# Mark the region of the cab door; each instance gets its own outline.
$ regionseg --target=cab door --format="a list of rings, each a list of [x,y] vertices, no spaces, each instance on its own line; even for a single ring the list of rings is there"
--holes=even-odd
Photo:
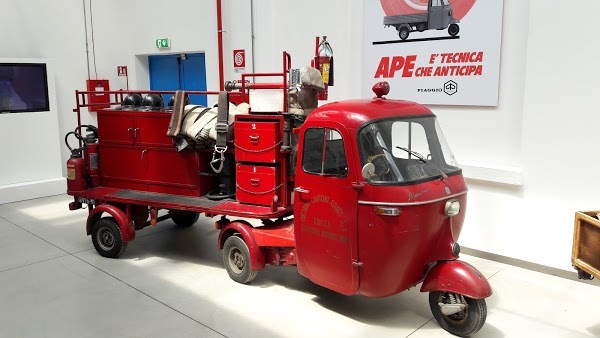
[[[428,21],[429,29],[440,29],[445,28],[443,25],[443,17],[444,11],[443,0],[430,0],[429,13],[429,19]]]
[[[299,272],[315,283],[343,294],[352,295],[358,290],[357,237],[356,228],[358,192],[354,190],[352,185],[357,176],[354,166],[348,164],[353,163],[350,139],[345,128],[332,124],[328,127],[308,127],[301,133],[296,174],[296,187],[294,193],[295,236],[298,267]]]

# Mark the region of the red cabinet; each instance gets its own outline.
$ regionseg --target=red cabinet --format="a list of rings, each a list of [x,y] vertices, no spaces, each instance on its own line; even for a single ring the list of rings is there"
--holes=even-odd
[[[244,203],[270,206],[275,195],[279,195],[279,191],[281,187],[279,172],[278,167],[255,165],[237,164],[236,171],[236,197],[239,202]]]
[[[238,162],[277,163],[280,158],[280,145],[279,122],[238,121],[235,126],[235,142],[236,150],[235,154]]]
[[[122,111],[107,109],[98,111],[98,123],[100,150],[100,178],[101,186],[128,189],[194,196],[200,196],[214,188],[212,184],[200,184],[199,178],[200,164],[199,153],[189,150],[177,152],[171,138],[166,135],[171,115],[165,112]]]

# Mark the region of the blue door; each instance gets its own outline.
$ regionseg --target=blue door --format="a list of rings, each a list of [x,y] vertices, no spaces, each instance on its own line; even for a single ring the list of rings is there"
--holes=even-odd
[[[172,91],[180,89],[191,91],[206,91],[206,82],[205,55],[201,53],[177,55],[161,55],[149,56],[150,90],[165,90]],[[206,106],[207,102],[206,95],[190,95],[191,103]],[[172,95],[164,95],[165,106]]]

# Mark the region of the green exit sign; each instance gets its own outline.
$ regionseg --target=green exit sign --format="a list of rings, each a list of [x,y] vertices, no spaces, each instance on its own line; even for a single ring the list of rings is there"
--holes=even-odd
[[[170,40],[167,38],[163,38],[159,39],[156,39],[156,47],[160,49],[169,48],[170,46]]]

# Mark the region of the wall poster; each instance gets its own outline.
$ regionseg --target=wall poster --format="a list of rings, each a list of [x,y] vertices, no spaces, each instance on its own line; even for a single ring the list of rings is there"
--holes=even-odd
[[[380,81],[389,81],[391,88],[389,98],[412,100],[424,104],[498,106],[498,96],[503,0],[365,0],[363,77],[364,81],[363,95],[373,96],[371,86]]]

